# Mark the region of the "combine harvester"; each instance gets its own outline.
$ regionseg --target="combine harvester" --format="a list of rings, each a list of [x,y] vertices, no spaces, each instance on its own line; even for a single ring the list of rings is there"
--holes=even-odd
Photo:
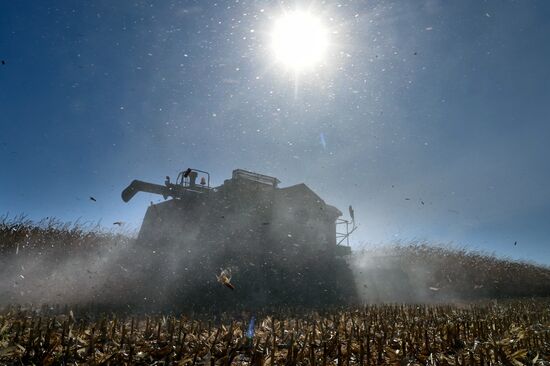
[[[350,253],[349,236],[356,228],[355,223],[340,218],[343,212],[325,202],[303,183],[281,189],[277,178],[238,169],[233,171],[232,177],[217,187],[210,187],[210,173],[190,168],[179,174],[174,184],[167,176],[164,186],[135,180],[122,193],[122,199],[128,203],[139,191],[162,195],[167,201],[151,205],[147,210],[137,240],[136,253],[146,253],[147,260],[138,261],[141,267],[136,270],[142,274],[139,296],[153,304],[163,307],[170,305],[225,309],[230,306],[240,308],[289,305],[302,306],[329,306],[354,302],[358,298],[352,273],[345,259]],[[228,274],[231,286],[219,284],[220,277],[226,282]]]

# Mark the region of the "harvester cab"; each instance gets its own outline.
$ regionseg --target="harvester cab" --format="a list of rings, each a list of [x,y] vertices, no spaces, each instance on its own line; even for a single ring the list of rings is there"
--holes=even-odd
[[[200,187],[210,189],[210,175],[208,172],[193,168],[189,168],[179,173],[176,180],[176,184],[185,187],[195,187],[197,178],[199,173],[206,175],[206,179],[205,176],[201,176]]]

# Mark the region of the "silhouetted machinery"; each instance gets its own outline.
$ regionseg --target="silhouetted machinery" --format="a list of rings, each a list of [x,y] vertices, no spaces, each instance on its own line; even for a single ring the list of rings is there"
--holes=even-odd
[[[144,298],[158,304],[181,304],[222,308],[229,306],[334,305],[356,301],[356,288],[346,258],[350,253],[349,236],[355,229],[355,223],[340,218],[342,212],[325,202],[303,183],[283,188],[278,187],[280,181],[276,178],[239,169],[234,170],[231,178],[218,187],[210,187],[210,173],[190,168],[179,174],[174,184],[167,176],[164,186],[135,180],[122,193],[122,198],[126,203],[138,192],[155,193],[171,199],[149,206],[137,239],[139,253],[146,253],[135,261],[140,265],[139,272],[143,274]],[[231,269],[235,291],[230,291],[216,283],[216,273],[225,268]]]

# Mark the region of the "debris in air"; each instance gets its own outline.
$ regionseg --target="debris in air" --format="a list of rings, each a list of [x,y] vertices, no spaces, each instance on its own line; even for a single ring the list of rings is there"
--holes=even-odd
[[[89,199],[92,201],[97,202],[97,201],[94,197],[90,196]]]
[[[230,269],[222,269],[220,275],[216,275],[216,277],[218,281],[219,282],[232,290],[236,289],[235,288],[233,284],[231,284],[231,273]]]
[[[123,224],[123,222],[119,221],[115,221],[117,222],[113,222],[113,226],[114,225],[122,226]]]
[[[411,199],[409,198],[405,198],[405,200],[409,201]]]
[[[352,206],[350,204],[349,207],[349,213],[351,218],[353,222],[355,222],[354,215],[354,211]]]
[[[514,244],[515,247],[517,245],[517,241],[515,241]]]
[[[1,64],[4,65],[6,64],[5,60],[1,60]]]

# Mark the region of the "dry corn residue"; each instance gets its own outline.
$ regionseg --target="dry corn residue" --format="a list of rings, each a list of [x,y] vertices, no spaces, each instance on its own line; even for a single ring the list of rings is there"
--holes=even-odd
[[[117,316],[113,314],[98,316],[86,311],[44,306],[40,309],[27,309],[20,307],[6,307],[0,314],[0,364],[72,364],[107,365],[130,364],[148,365],[159,364],[192,365],[342,365],[550,365],[550,299],[538,299],[458,305],[369,305],[362,307],[328,310],[321,312],[301,312],[299,316],[286,311],[211,315],[166,315],[152,314]],[[258,321],[251,321],[253,314]]]

